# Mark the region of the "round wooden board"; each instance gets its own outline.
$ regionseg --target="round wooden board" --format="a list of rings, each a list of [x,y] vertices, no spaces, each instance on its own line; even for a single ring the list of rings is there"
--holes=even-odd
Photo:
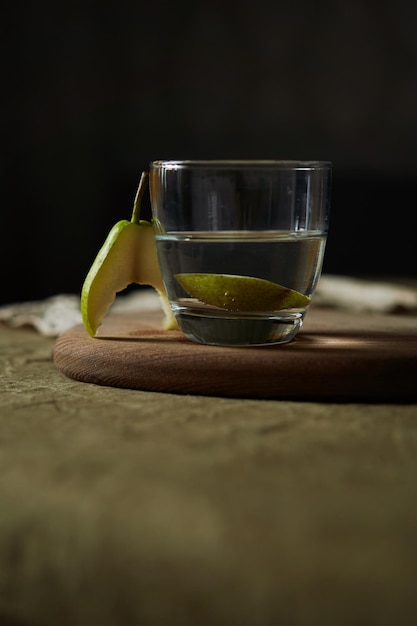
[[[54,348],[54,361],[57,368],[67,376],[79,381],[114,387],[163,392],[245,398],[335,401],[406,402],[417,402],[417,317],[355,313],[312,307],[298,336],[293,342],[286,345],[242,348],[207,346],[191,342],[178,331],[161,331],[162,316],[159,312],[142,314],[140,318],[129,316],[107,316],[96,338],[90,338],[82,325],[76,326],[57,338]]]

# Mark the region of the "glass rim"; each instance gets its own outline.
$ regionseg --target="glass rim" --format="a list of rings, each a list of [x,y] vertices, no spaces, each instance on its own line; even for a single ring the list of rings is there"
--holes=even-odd
[[[205,168],[234,169],[243,169],[256,168],[290,170],[312,170],[319,169],[324,170],[332,168],[332,162],[319,160],[235,160],[229,159],[208,159],[204,160],[157,160],[151,161],[150,166],[153,169],[178,170],[178,169]]]

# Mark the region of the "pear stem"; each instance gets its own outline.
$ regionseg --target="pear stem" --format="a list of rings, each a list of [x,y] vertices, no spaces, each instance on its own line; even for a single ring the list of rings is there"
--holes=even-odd
[[[131,220],[132,224],[133,223],[139,224],[140,220],[140,211],[142,199],[147,188],[149,175],[148,172],[144,171],[141,176],[134,202]]]

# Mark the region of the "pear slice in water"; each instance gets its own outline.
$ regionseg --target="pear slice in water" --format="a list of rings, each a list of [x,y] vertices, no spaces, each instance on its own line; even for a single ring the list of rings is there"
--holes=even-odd
[[[154,238],[154,230],[152,224],[147,221],[138,219],[138,208],[147,177],[143,175],[138,189],[131,221],[127,220],[121,220],[114,225],[97,255],[85,279],[81,293],[81,312],[84,325],[90,336],[94,336],[115,299],[117,293],[123,290],[129,285],[134,283],[151,286],[158,292],[165,315],[163,325],[164,329],[176,329],[178,326],[168,301],[159,266]]]
[[[183,273],[174,275],[176,279],[189,295],[207,304],[231,311],[244,311],[248,312],[261,311],[272,311],[291,308],[304,308],[310,304],[310,298],[296,291],[267,280],[254,277],[223,274],[195,273]]]

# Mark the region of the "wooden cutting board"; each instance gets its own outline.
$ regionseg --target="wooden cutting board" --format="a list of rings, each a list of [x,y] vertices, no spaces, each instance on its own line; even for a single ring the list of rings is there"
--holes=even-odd
[[[417,402],[417,317],[355,313],[312,307],[298,336],[293,342],[279,346],[253,347],[219,347],[202,345],[189,341],[178,331],[161,331],[162,314],[158,313],[144,313],[137,317],[108,315],[96,338],[90,338],[82,325],[76,326],[57,338],[54,348],[54,361],[57,368],[68,377],[84,382],[108,386],[151,391],[245,398],[253,398],[334,401]]]

